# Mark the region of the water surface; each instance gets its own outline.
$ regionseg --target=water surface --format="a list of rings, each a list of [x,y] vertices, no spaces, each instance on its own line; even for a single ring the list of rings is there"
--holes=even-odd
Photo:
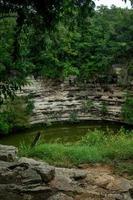
[[[41,126],[43,127],[36,128],[29,130],[24,131],[20,131],[17,133],[13,133],[4,137],[0,138],[0,142],[1,144],[18,146],[23,142],[30,145],[33,141],[37,132],[40,131],[41,131],[41,136],[40,141],[45,143],[49,143],[58,141],[65,142],[75,142],[79,140],[86,134],[87,134],[88,130],[92,130],[97,129],[105,130],[108,128],[114,131],[114,132],[118,130],[122,127],[126,128],[127,129],[128,127],[119,123],[113,122],[104,122],[94,121],[92,122],[81,123],[75,124],[67,124],[55,126],[47,127],[48,128]]]

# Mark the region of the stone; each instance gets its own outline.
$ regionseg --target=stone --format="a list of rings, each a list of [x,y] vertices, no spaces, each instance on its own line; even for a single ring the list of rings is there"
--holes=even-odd
[[[50,200],[73,200],[73,198],[65,194],[61,193],[58,193],[54,195],[47,199]]]
[[[50,186],[54,189],[52,190],[63,191],[65,193],[70,193],[68,192],[72,193],[76,193],[79,194],[83,192],[83,188],[82,188],[74,181],[68,177],[64,175],[65,176],[55,176],[54,180],[50,183]]]
[[[75,200],[103,200],[104,196],[105,195],[100,194],[99,192],[93,191],[89,191],[87,192],[87,191],[83,193],[84,194],[78,195],[76,196]]]
[[[78,169],[74,168],[70,169],[64,168],[59,168],[51,166],[44,162],[35,160],[34,159],[24,158],[16,159],[16,148],[10,147],[1,146],[1,151],[0,151],[2,159],[7,160],[7,161],[0,160],[0,200],[11,200],[9,199],[18,200],[80,200],[132,200],[133,190],[133,181],[115,175],[110,171],[106,169],[95,168]],[[3,152],[4,148],[8,152]],[[12,155],[12,160],[10,156],[7,156],[10,154]]]
[[[83,171],[84,170],[76,171],[75,169],[75,171],[71,177],[72,178],[75,180],[85,179],[87,176],[87,172]]]
[[[23,171],[21,175],[22,183],[25,184],[30,184],[41,183],[42,181],[41,176],[34,170],[30,168],[28,169]]]
[[[53,178],[54,180],[55,172],[55,168],[51,166],[50,166],[44,162],[33,160],[35,159],[24,158],[24,157],[20,159],[17,164],[14,165],[14,169],[16,166],[16,168],[19,167],[23,168],[23,174],[22,172],[23,182],[28,183],[33,182],[37,183],[38,182],[42,182],[47,183],[51,181]],[[12,167],[13,169],[13,166]]]
[[[123,199],[126,200],[133,200],[133,199],[130,194],[129,192],[123,194]]]
[[[35,193],[47,193],[52,191],[50,187],[43,185],[30,185],[27,187],[23,186],[25,187],[18,187],[17,190],[21,192],[28,193],[32,193],[30,194]]]
[[[74,191],[74,188],[72,186],[72,180],[70,178],[63,176],[56,176],[55,178],[51,183],[51,187],[55,189],[57,189],[61,191]]]
[[[54,179],[55,175],[55,171],[54,167],[42,165],[39,166],[35,168],[35,169],[40,176],[41,176],[42,182],[47,183]]]
[[[106,187],[107,185],[108,184],[113,181],[114,181],[114,177],[106,174],[105,175],[99,176],[99,177],[95,179],[95,184],[101,187]]]
[[[22,166],[25,166],[23,165],[28,166],[33,166],[46,165],[48,166],[48,164],[44,162],[35,160],[31,158],[22,157],[18,160],[18,164]]]
[[[16,160],[17,158],[17,153],[18,151],[16,147],[12,146],[0,145],[0,160],[3,161],[11,162]]]
[[[22,178],[17,175],[19,174],[14,171],[8,170],[9,169],[5,170],[1,173],[0,174],[0,184],[8,184],[6,183],[11,184],[20,184],[21,180],[20,179]]]
[[[12,165],[12,163],[11,162],[7,162],[3,161],[0,160],[0,171],[6,169]]]
[[[105,88],[105,86],[98,84],[97,85],[89,83],[83,84],[82,83],[71,86],[65,82],[50,81],[42,79],[35,80],[33,77],[29,77],[31,84],[22,88],[21,92],[16,93],[22,96],[27,96],[28,94],[32,94],[32,99],[34,102],[35,107],[33,111],[33,114],[30,119],[30,123],[33,124],[44,123],[49,120],[52,122],[65,121],[69,121],[69,115],[66,115],[71,112],[73,108],[78,110],[78,118],[81,120],[100,120],[101,118],[98,107],[96,106],[96,109],[91,110],[87,113],[83,111],[83,103],[86,98],[91,99],[94,103],[94,105],[101,105],[104,100],[108,107],[109,115],[102,117],[106,120],[116,121],[124,121],[121,117],[121,107],[124,101],[124,94],[125,92],[122,87],[121,87],[116,84],[110,84]],[[58,117],[53,117],[55,113],[59,113]],[[128,91],[132,91],[132,85],[130,90]],[[50,117],[47,116],[50,112]]]
[[[107,196],[111,199],[118,200],[123,200],[123,195],[119,194],[110,194]]]
[[[108,184],[106,188],[109,190],[114,191],[125,192],[129,191],[132,187],[128,180],[124,178],[120,178],[118,179],[116,181],[116,179],[112,181]]]

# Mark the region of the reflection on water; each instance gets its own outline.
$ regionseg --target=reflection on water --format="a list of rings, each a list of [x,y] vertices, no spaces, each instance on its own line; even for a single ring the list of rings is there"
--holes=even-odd
[[[75,142],[81,139],[81,137],[85,135],[88,131],[88,130],[92,130],[97,129],[105,130],[108,128],[114,131],[119,130],[121,127],[128,128],[118,123],[112,122],[87,122],[85,123],[66,125],[67,124],[55,126],[46,128],[45,129],[42,125],[42,128],[35,128],[34,130],[30,130],[21,132],[18,133],[20,134],[15,134],[7,135],[7,136],[0,139],[0,143],[2,144],[18,146],[23,142],[27,144],[31,144],[33,142],[35,135],[38,131],[41,131],[41,142],[48,143],[57,141],[68,142]]]

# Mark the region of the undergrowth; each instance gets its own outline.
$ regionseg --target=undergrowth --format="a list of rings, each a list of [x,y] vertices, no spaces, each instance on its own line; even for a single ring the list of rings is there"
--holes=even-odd
[[[125,168],[123,164],[123,167],[117,164],[122,163],[123,163],[127,161],[128,160],[132,160],[133,156],[133,131],[125,131],[123,128],[116,133],[114,134],[105,134],[105,132],[98,130],[92,131],[87,133],[79,142],[71,144],[69,143],[65,144],[61,143],[55,143],[43,144],[41,143],[34,147],[35,148],[31,148],[25,144],[21,144],[20,149],[20,155],[23,156],[38,158],[43,160],[53,165],[60,166],[70,167],[71,166],[77,166],[81,164],[98,163],[109,163],[111,164],[116,163],[117,167],[122,170],[126,169]],[[129,167],[130,172],[132,175],[133,171],[129,165]],[[128,171],[127,167],[126,168]]]

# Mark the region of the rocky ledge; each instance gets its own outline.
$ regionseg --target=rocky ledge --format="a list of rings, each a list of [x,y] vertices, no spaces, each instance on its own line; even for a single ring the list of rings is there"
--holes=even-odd
[[[110,84],[106,85],[102,84],[98,84],[85,83],[87,84],[71,83],[70,85],[69,79],[63,82],[59,82],[52,80],[46,80],[40,79],[36,80],[32,79],[29,79],[30,85],[25,86],[18,95],[24,96],[28,96],[34,103],[34,108],[32,116],[30,118],[30,123],[33,124],[44,123],[48,124],[52,122],[77,121],[77,120],[81,121],[88,120],[107,120],[111,121],[124,122],[122,117],[121,110],[122,106],[125,101],[125,97],[127,92],[131,93],[133,90],[133,85],[130,86],[128,90],[116,84]],[[104,108],[106,112],[102,113]]]
[[[58,168],[51,166],[44,162],[26,158],[17,158],[17,148],[10,146],[6,146],[0,145],[0,199],[3,200],[66,200],[133,200],[133,181],[119,176],[113,175],[110,169],[105,169],[94,167],[95,168],[78,169],[74,169]]]

